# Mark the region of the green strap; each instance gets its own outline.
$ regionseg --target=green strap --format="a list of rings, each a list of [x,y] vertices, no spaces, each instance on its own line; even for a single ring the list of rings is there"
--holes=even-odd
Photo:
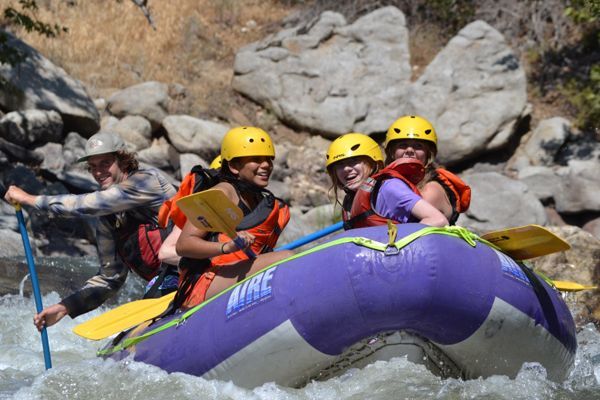
[[[123,340],[119,345],[100,350],[96,353],[101,356],[106,356],[125,349],[169,328],[182,324],[191,316],[217,298],[224,295],[253,277],[258,274],[292,260],[335,246],[350,243],[377,251],[384,252],[390,246],[394,247],[399,250],[421,237],[432,234],[440,234],[459,238],[467,242],[470,246],[475,247],[478,241],[499,250],[498,247],[481,238],[474,233],[462,227],[457,226],[435,227],[425,227],[406,236],[395,242],[391,245],[388,243],[383,243],[370,239],[362,237],[346,237],[337,239],[317,246],[279,261],[260,271],[247,277],[233,286],[226,289],[218,295],[186,311],[179,318],[174,319],[163,325],[147,332],[141,335]]]

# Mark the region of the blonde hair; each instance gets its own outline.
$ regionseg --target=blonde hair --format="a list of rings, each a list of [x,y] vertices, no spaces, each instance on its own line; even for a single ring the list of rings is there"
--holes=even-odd
[[[327,167],[327,172],[331,180],[332,184],[327,192],[330,197],[333,191],[334,202],[333,200],[334,206],[338,205],[342,208],[342,205],[339,200],[338,191],[339,189],[343,189],[347,193],[348,193],[343,187],[337,176],[333,170],[336,164],[335,162]],[[355,156],[362,162],[369,167],[371,171],[367,175],[371,176],[376,173],[383,168],[383,163],[374,161],[374,160],[367,156],[361,156]]]

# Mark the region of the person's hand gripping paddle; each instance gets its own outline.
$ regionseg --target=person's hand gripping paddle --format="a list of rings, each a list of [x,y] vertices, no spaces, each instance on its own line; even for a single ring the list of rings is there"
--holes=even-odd
[[[253,251],[247,247],[243,239],[237,235],[236,228],[243,219],[243,214],[241,210],[237,205],[233,204],[223,191],[216,189],[210,189],[181,198],[177,201],[177,205],[184,213],[192,224],[199,229],[212,232],[222,232],[231,238],[239,249],[243,250],[250,259],[257,258]]]

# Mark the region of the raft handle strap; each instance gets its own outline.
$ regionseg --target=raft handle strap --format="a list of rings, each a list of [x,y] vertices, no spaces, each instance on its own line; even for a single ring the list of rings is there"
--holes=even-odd
[[[379,242],[365,237],[343,237],[320,245],[277,262],[267,268],[272,268],[290,260],[331,247],[347,243],[351,243],[385,253],[388,248],[394,248],[399,252],[401,249],[420,237],[431,234],[441,234],[461,238],[474,248],[476,245],[477,241],[484,243],[498,250],[499,248],[486,240],[481,238],[474,233],[462,227],[457,226],[435,227],[427,226],[404,237],[392,244]],[[100,350],[96,353],[101,356],[106,356],[125,349],[175,325],[179,325],[196,312],[214,300],[234,289],[237,284],[226,289],[218,295],[184,312],[179,318],[171,320],[165,324],[154,329],[146,332],[139,336],[127,338],[117,345]],[[238,285],[251,278],[255,275],[264,271],[262,270],[245,278]]]

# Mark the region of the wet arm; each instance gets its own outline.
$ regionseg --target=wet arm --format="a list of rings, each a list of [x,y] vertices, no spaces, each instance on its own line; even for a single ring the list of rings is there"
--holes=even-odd
[[[120,184],[114,185],[107,189],[85,194],[77,195],[70,194],[49,196],[41,195],[36,197],[33,206],[41,210],[46,210],[53,214],[60,216],[78,217],[89,216],[101,216],[111,214],[141,206],[159,206],[176,192],[173,188],[165,187],[165,183],[154,174],[146,171],[138,171]]]
[[[442,212],[447,219],[452,217],[453,210],[447,195],[445,191],[441,185],[438,182],[433,181],[426,183],[421,192],[423,199]]]
[[[82,288],[62,300],[60,303],[66,306],[68,313],[72,318],[90,311],[100,306],[109,298],[115,295],[125,282],[128,273],[128,269],[116,253],[115,243],[112,237],[110,223],[102,218],[98,226],[97,238],[98,240],[98,251],[100,262],[100,268],[98,273],[87,281]]]
[[[208,232],[200,230],[187,221],[176,243],[176,251],[179,256],[197,259],[206,259],[223,254],[221,251],[222,243],[209,241],[205,239],[208,233]],[[228,253],[229,246],[225,245],[224,250]]]
[[[414,206],[411,211],[412,215],[416,217],[421,223],[432,226],[436,226],[440,227],[448,225],[448,221],[446,217],[436,208],[421,198]]]

